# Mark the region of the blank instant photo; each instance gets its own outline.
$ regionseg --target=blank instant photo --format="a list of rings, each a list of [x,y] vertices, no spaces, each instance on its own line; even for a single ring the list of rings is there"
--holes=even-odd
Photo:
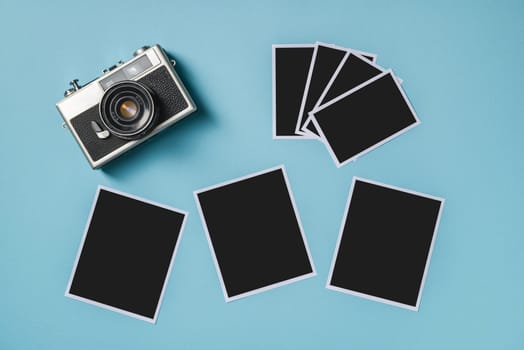
[[[272,65],[273,69],[272,73],[273,93],[273,138],[278,139],[282,139],[303,138],[303,136],[296,133],[297,120],[300,110],[303,95],[314,50],[314,44],[290,44],[286,45],[272,45]]]
[[[419,124],[419,120],[405,94],[391,70],[382,73],[349,91],[325,104],[312,113],[312,120],[315,125],[338,167],[344,165],[349,162],[379,146]]]
[[[420,301],[444,201],[443,199],[363,179],[353,178],[352,184],[334,255],[326,288],[417,311],[419,307]]]
[[[91,212],[66,292],[66,296],[146,321],[155,323],[176,252],[185,220],[186,213],[177,209],[171,208],[105,187],[98,186]]]
[[[303,231],[294,200],[291,193],[284,167],[280,166],[220,184],[195,192],[195,198],[209,243],[226,302],[234,300],[310,277],[315,276],[315,270]]]
[[[328,83],[342,61],[348,54],[348,50],[344,48],[327,45],[320,43],[316,43],[315,49],[308,76],[302,101],[299,115],[296,127],[296,134],[305,134],[302,130],[303,127],[307,118],[308,112],[312,110]]]
[[[309,109],[313,111],[328,102],[372,78],[383,72],[384,69],[370,61],[370,60],[352,52],[347,56],[343,60],[321,94],[313,108]],[[311,118],[308,114],[304,128],[318,136],[319,134],[311,120]]]

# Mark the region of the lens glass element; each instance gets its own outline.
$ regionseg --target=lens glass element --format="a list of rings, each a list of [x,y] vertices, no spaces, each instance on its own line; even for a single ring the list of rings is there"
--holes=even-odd
[[[134,118],[137,114],[138,110],[138,108],[137,104],[133,101],[129,99],[130,100],[125,100],[121,102],[118,108],[119,116],[127,120]]]

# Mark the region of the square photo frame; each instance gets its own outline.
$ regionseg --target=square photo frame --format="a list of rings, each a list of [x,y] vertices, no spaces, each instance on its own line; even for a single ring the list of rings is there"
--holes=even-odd
[[[66,290],[65,296],[77,300],[122,314],[152,323],[156,323],[157,318],[185,224],[187,212],[103,186],[98,186],[80,245]]]
[[[284,167],[278,166],[195,191],[194,195],[217,272],[226,303],[315,276],[316,272]]]
[[[354,177],[352,182],[331,265],[326,288],[407,309],[414,311],[418,311],[445,199],[370,180]]]

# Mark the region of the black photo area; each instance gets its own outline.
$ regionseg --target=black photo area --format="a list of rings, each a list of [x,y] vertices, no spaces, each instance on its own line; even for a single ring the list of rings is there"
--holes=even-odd
[[[343,163],[371,147],[384,141],[399,132],[417,122],[416,116],[411,109],[409,103],[402,93],[392,73],[388,72],[378,76],[377,79],[326,107],[314,113],[314,117],[339,163]]]
[[[273,47],[274,53],[274,76],[275,102],[275,136],[300,136],[295,133],[302,100],[314,49],[313,45],[301,47]]]
[[[305,244],[286,183],[282,169],[278,169],[196,194],[212,245],[227,294],[229,298],[313,272]]]
[[[68,293],[148,318],[153,319],[160,299],[185,215],[177,212],[106,190],[100,189],[81,252]]]
[[[417,307],[417,301],[429,253],[441,207],[442,201],[361,181],[356,179],[344,225],[332,275],[330,285],[411,306]]]

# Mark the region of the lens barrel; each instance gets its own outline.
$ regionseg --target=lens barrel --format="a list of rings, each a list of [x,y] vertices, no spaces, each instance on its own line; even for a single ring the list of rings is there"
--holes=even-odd
[[[152,92],[145,86],[135,81],[128,80],[117,83],[110,87],[103,95],[99,108],[101,119],[104,125],[111,133],[120,138],[128,140],[133,140],[141,138],[152,130],[156,123],[157,119],[157,110]]]

